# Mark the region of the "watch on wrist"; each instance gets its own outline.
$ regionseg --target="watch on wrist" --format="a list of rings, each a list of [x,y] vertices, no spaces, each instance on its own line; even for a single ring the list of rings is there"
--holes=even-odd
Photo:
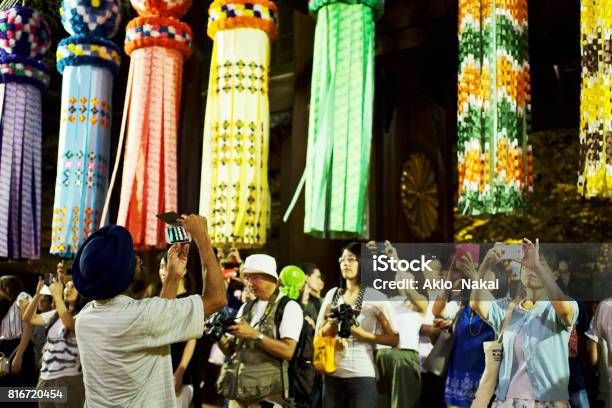
[[[255,339],[255,343],[259,345],[260,344],[262,343],[264,336],[263,332],[262,334],[261,332]]]

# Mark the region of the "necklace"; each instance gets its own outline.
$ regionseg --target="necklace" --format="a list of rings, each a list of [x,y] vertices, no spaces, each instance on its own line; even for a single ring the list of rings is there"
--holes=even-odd
[[[363,287],[359,292],[357,296],[356,303],[354,306],[351,306],[356,310],[361,311],[363,300],[365,294],[365,290]],[[346,290],[342,288],[339,288],[334,295],[333,299],[332,300],[332,305],[335,306],[338,304],[338,300],[341,296],[342,297],[344,301],[344,297],[343,297],[346,292]]]
[[[525,304],[526,301],[527,303],[527,299],[523,299],[520,304],[521,308],[522,308],[527,311],[530,311],[535,306],[535,302],[531,301],[531,303],[530,307],[527,307]]]
[[[471,336],[473,337],[477,337],[481,332],[484,325],[484,321],[481,321],[481,324],[477,331],[477,332],[474,333],[473,329],[472,331],[472,319],[475,314],[474,310],[470,311],[470,315],[468,325],[468,330]]]

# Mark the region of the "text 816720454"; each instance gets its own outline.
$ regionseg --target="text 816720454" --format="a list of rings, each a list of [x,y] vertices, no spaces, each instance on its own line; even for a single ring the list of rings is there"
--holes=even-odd
[[[0,403],[11,402],[67,402],[67,391],[65,387],[53,388],[40,388],[18,387],[0,387]]]

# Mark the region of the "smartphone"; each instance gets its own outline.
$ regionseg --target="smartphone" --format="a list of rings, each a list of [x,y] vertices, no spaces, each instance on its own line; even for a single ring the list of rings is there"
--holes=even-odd
[[[479,262],[480,246],[477,244],[457,244],[455,251],[455,262],[462,262],[465,255],[469,253],[471,257],[472,261],[477,263]]]
[[[505,245],[502,246],[503,254],[500,259],[503,260],[523,260],[524,256],[522,245],[518,244],[510,245]]]
[[[167,243],[171,245],[178,243],[187,243],[191,241],[191,238],[188,232],[182,226],[176,225],[168,225],[165,230],[165,235]]]
[[[44,281],[45,285],[50,286],[55,280],[55,273],[45,273],[44,276]]]
[[[179,217],[177,213],[175,212],[166,212],[168,213],[157,214],[156,217],[163,221],[167,224],[172,225],[177,225],[177,221]]]

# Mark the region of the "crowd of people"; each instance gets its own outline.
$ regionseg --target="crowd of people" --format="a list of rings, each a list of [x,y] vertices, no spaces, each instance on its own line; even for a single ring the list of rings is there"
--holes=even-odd
[[[69,271],[65,262],[60,262],[53,280],[40,278],[33,296],[27,293],[17,276],[0,276],[0,353],[9,358],[9,370],[0,377],[0,386],[66,387],[67,403],[40,402],[40,407],[198,407],[202,405],[203,383],[214,381],[216,393],[227,407],[472,407],[603,407],[610,402],[611,355],[607,345],[611,338],[612,299],[589,304],[569,298],[572,262],[526,238],[522,245],[524,257],[514,261],[521,267],[515,279],[502,279],[508,267],[503,245],[495,244],[482,256],[469,245],[459,246],[448,260],[435,259],[424,272],[398,272],[397,280],[439,279],[453,282],[453,289],[429,290],[409,286],[390,295],[369,287],[363,278],[362,250],[379,251],[376,243],[351,243],[343,248],[338,260],[338,271],[328,271],[326,275],[313,263],[301,264],[304,279],[289,291],[274,257],[261,253],[252,254],[243,261],[237,251],[213,250],[205,218],[191,214],[178,220],[194,240],[189,244],[173,244],[159,261],[159,284],[148,287],[133,279],[143,264],[134,251],[131,235],[123,226],[105,226],[90,236],[80,247]],[[484,288],[453,290],[462,278],[502,282],[495,291]],[[499,370],[486,359],[486,345],[497,342],[503,352],[498,355]],[[399,258],[396,250],[387,240],[382,250],[390,258]],[[221,367],[212,380],[202,367],[212,363]],[[325,290],[325,278],[337,273],[339,285]],[[331,345],[331,353],[320,353],[319,344]],[[197,257],[197,272],[191,265],[190,258]],[[320,365],[333,365],[332,369],[320,370]],[[493,370],[494,381],[486,381]]]

